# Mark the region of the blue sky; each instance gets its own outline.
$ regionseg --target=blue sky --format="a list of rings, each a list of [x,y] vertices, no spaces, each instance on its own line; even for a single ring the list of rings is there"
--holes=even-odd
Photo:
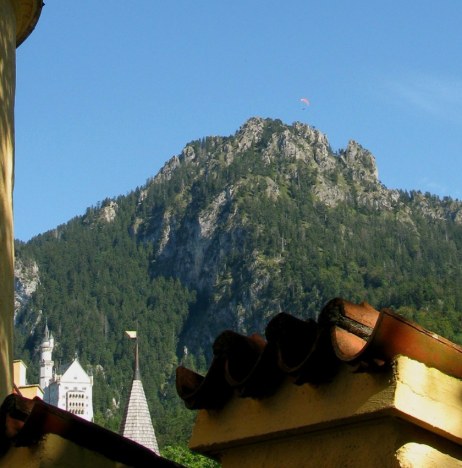
[[[462,199],[460,176],[462,172],[462,4],[461,0],[372,2],[363,0],[300,1],[214,0],[144,0],[116,2],[47,0],[35,32],[17,49],[16,127],[15,238],[25,240],[62,224],[105,198],[127,193],[155,175],[162,165],[192,140],[211,135],[231,135],[251,116],[278,118],[287,123],[302,121],[324,132],[335,150],[342,148],[353,138],[375,155],[380,179],[388,188],[415,189]],[[304,110],[299,98],[307,97],[312,104]]]

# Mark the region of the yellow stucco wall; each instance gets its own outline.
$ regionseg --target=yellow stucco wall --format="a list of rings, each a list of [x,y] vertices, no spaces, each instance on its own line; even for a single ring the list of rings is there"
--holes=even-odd
[[[27,367],[23,361],[21,360],[14,360],[13,363],[13,380],[15,385],[19,387],[27,384]]]
[[[290,436],[280,439],[251,444],[223,451],[220,457],[222,468],[258,468],[281,467],[292,468],[325,467],[380,468],[415,467],[461,467],[462,447],[447,441],[409,423],[395,418],[377,418],[347,425],[342,425],[305,435]]]
[[[12,2],[8,0],[0,0],[0,402],[12,391],[12,339],[14,300],[13,243],[13,227],[12,200],[14,160],[14,100],[15,90],[16,18]]]
[[[26,398],[32,399],[36,397],[43,399],[43,391],[38,384],[27,384],[27,367],[22,360],[15,360],[13,363],[13,379],[14,383],[22,396]]]
[[[109,459],[93,451],[85,449],[57,435],[52,434],[48,434],[36,444],[29,447],[12,447],[5,456],[0,459],[0,467],[10,468],[12,467],[35,468],[55,468],[59,467],[66,468],[96,467],[101,468],[125,468],[127,465]]]
[[[391,367],[377,373],[359,372],[346,364],[341,367],[333,381],[317,386],[306,385],[295,386],[288,377],[273,396],[262,400],[234,397],[220,410],[202,410],[198,412],[190,443],[192,450],[221,460],[223,468],[265,467],[372,466],[392,467],[397,466],[462,466],[462,381],[404,356],[398,356]]]
[[[27,38],[37,23],[42,7],[42,0],[0,0],[0,402],[12,391],[12,349],[14,298],[14,267],[13,198],[14,164],[14,107],[16,67],[16,47]]]

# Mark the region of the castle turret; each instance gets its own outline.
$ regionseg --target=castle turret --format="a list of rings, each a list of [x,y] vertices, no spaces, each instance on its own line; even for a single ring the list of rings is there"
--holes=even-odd
[[[46,322],[45,329],[44,339],[40,346],[41,353],[40,368],[40,386],[44,392],[45,396],[45,401],[47,401],[46,397],[48,394],[47,389],[53,377],[53,372],[54,362],[52,359],[52,354],[54,346],[54,339],[52,333],[50,333]]]

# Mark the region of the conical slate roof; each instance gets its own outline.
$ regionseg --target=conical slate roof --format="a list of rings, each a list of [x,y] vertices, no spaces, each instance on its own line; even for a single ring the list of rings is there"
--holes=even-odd
[[[159,450],[146,399],[141,379],[133,379],[132,386],[128,402],[126,406],[123,420],[121,426],[120,434],[127,438],[136,442],[150,449],[159,455]]]
[[[140,375],[138,353],[138,342],[136,337],[135,352],[135,357],[134,374],[130,393],[119,432],[123,436],[142,445],[160,455],[156,437]]]

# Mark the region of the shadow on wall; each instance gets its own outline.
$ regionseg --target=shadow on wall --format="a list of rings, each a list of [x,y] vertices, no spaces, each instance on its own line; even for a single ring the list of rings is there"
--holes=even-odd
[[[1,401],[12,389],[11,373],[12,359],[12,348],[13,314],[14,307],[13,232],[12,197],[14,170],[14,105],[15,83],[16,31],[16,21],[12,3],[8,1],[0,1],[0,8],[0,397]]]

